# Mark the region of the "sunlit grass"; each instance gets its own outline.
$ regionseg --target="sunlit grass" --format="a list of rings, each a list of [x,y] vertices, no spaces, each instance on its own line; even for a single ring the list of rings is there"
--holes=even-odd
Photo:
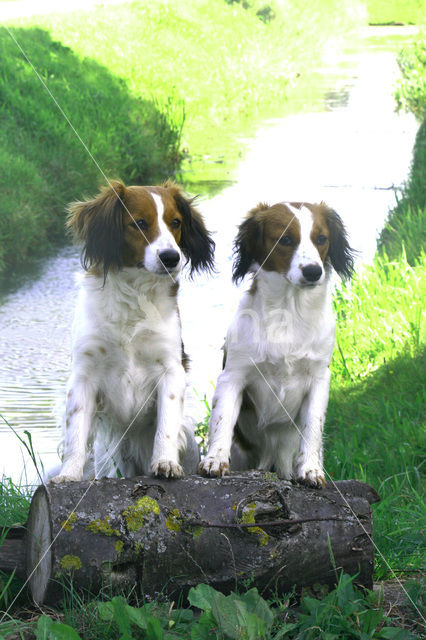
[[[425,8],[423,0],[366,0],[365,3],[368,14],[368,21],[373,24],[390,24],[394,23],[411,24],[422,24],[425,20]]]

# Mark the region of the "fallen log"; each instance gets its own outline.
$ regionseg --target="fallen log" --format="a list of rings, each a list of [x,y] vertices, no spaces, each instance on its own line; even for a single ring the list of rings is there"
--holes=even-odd
[[[25,540],[29,588],[36,604],[55,601],[62,597],[62,583],[72,577],[74,588],[84,588],[96,593],[105,585],[136,589],[139,593],[153,597],[161,592],[173,598],[186,595],[190,587],[203,581],[224,592],[234,590],[237,584],[247,581],[265,594],[272,592],[284,593],[294,588],[321,584],[334,585],[336,578],[335,566],[356,577],[357,584],[371,588],[373,571],[371,504],[380,499],[371,487],[356,481],[329,482],[322,491],[311,489],[280,480],[272,473],[248,472],[218,479],[210,479],[192,476],[179,480],[139,477],[131,479],[104,479],[91,482],[74,482],[38,487],[32,501]]]

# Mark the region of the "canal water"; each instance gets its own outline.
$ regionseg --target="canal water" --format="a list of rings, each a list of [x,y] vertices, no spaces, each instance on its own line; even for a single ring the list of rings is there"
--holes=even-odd
[[[231,283],[232,243],[238,224],[246,212],[260,201],[272,203],[285,200],[325,201],[338,211],[347,225],[353,246],[360,251],[359,264],[371,261],[375,250],[377,236],[395,199],[395,191],[408,176],[417,123],[410,114],[396,114],[393,93],[398,73],[396,54],[412,35],[412,28],[369,27],[358,49],[335,62],[331,59],[318,75],[314,90],[294,99],[286,117],[263,123],[254,138],[240,141],[246,151],[232,184],[213,197],[204,196],[198,205],[215,237],[218,273],[214,277],[182,278],[180,302],[185,347],[192,360],[191,384],[195,397],[193,411],[196,421],[205,416],[204,395],[210,400],[222,360],[221,348],[228,324],[241,294]],[[75,274],[79,269],[79,259],[75,248],[67,247],[46,262],[39,276],[26,282],[17,290],[0,298],[0,420],[0,473],[24,484],[33,483],[36,477],[35,470],[18,436],[26,440],[25,430],[30,434],[36,456],[46,469],[58,463],[57,447],[60,437],[57,417],[70,367],[70,332],[76,295]]]

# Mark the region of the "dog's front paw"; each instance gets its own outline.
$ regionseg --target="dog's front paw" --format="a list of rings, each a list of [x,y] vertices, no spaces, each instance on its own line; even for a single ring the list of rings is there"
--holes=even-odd
[[[225,459],[218,456],[211,456],[207,455],[200,463],[199,467],[199,471],[201,475],[219,477],[229,474],[229,462],[227,458]]]
[[[320,489],[324,487],[325,481],[324,474],[322,468],[319,464],[312,464],[308,462],[298,465],[296,469],[296,481],[301,484],[311,487]]]
[[[83,476],[79,474],[60,474],[49,479],[49,483],[54,484],[58,484],[75,481],[79,481],[83,479]]]
[[[179,463],[169,460],[165,459],[161,459],[151,464],[151,471],[154,475],[158,476],[159,475],[164,476],[167,478],[180,478],[184,476],[184,472],[183,469]]]

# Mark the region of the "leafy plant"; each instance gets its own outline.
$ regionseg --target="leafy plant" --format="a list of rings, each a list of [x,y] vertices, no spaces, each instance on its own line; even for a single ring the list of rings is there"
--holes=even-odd
[[[376,594],[371,592],[366,595],[362,593],[354,586],[352,577],[342,573],[336,588],[321,600],[307,596],[301,602],[302,613],[299,620],[298,639],[303,640],[315,640],[320,637],[325,640],[365,640],[374,639],[415,640],[416,636],[405,630],[390,626],[382,608],[378,606]]]

